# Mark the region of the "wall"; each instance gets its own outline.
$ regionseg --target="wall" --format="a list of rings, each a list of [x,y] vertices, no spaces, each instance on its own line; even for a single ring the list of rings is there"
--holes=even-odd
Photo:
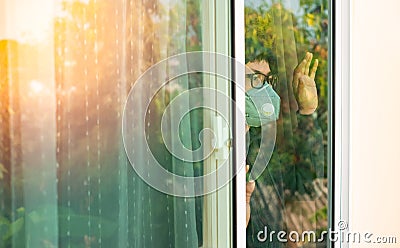
[[[383,0],[379,1],[365,0],[353,0],[351,4],[351,30],[351,92],[350,157],[350,228],[356,231],[367,231],[372,232],[376,235],[389,236],[397,235],[397,245],[357,244],[350,247],[400,247],[400,213],[399,209],[400,171],[400,67],[399,61],[400,55],[400,29],[399,22],[400,0]]]

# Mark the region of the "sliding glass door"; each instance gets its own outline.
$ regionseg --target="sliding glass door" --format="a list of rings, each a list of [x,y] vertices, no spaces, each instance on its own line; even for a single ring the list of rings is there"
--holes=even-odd
[[[247,228],[247,247],[326,247],[330,245],[327,233],[330,221],[329,217],[332,213],[330,188],[332,176],[331,172],[332,130],[332,86],[330,76],[331,53],[330,49],[330,2],[317,0],[304,1],[296,0],[281,1],[267,0],[247,0],[245,4],[245,59],[253,74],[270,79],[266,81],[279,98],[279,115],[276,121],[276,140],[274,150],[266,168],[255,180],[255,188],[250,202],[251,210],[250,222]],[[247,159],[251,170],[262,147],[260,140],[261,128],[256,126],[249,129],[250,147]]]
[[[218,174],[210,179],[216,185],[222,185],[210,191],[184,194],[197,187],[194,179],[216,171],[223,164],[227,164],[221,174],[232,173],[233,159],[231,155],[232,124],[231,105],[218,95],[206,98],[207,91],[188,95],[178,107],[167,107],[179,101],[179,96],[192,89],[207,87],[231,98],[231,80],[200,72],[173,76],[178,72],[187,70],[193,61],[185,55],[185,60],[174,60],[176,55],[196,51],[207,51],[229,56],[232,48],[231,27],[231,7],[228,1],[156,0],[78,0],[50,1],[5,0],[0,3],[0,139],[0,247],[234,247],[233,187],[231,182],[221,183]],[[187,179],[181,186],[179,179],[160,178],[161,188],[152,184],[146,172],[156,163],[162,171]],[[225,106],[226,117],[220,119],[213,109],[190,108],[207,99],[209,105]],[[200,61],[201,68],[215,71],[211,55]],[[191,152],[188,158],[178,152],[181,150],[199,151],[201,159]],[[214,136],[201,136],[205,128],[214,129]],[[165,66],[155,73],[154,65]],[[169,183],[173,185],[174,192],[167,191]]]

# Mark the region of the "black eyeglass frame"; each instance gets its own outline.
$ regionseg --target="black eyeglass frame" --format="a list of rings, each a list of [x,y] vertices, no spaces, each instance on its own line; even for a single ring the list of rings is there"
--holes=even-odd
[[[278,75],[272,73],[268,73],[267,75],[261,72],[257,71],[253,72],[255,73],[246,74],[246,77],[250,78],[251,86],[253,88],[258,89],[262,88],[265,84],[266,82],[272,86],[274,88],[275,88],[278,81]],[[264,78],[262,82],[262,84],[254,86],[254,79],[258,77],[259,76],[263,76]]]

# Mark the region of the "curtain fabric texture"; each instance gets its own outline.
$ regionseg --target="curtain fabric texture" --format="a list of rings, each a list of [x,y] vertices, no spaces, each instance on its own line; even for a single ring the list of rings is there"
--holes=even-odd
[[[198,1],[160,1],[156,0],[118,1],[91,0],[87,1],[63,1],[55,5],[41,40],[15,37],[5,37],[0,40],[0,192],[0,247],[198,247],[201,243],[202,214],[201,199],[173,197],[159,192],[149,186],[135,173],[126,156],[123,143],[121,126],[124,106],[130,89],[142,73],[155,63],[172,55],[188,51],[201,49],[201,36],[200,9]],[[133,129],[145,122],[147,140],[154,149],[153,154],[169,171],[191,177],[197,168],[195,163],[185,163],[173,157],[165,148],[157,124],[165,107],[179,93],[201,83],[196,77],[186,76],[172,81],[157,93],[147,110],[141,105],[132,114],[141,116],[148,110],[147,119],[139,123],[131,123]],[[181,139],[188,148],[198,145],[198,139],[192,139],[192,133],[201,127],[191,126],[202,118],[201,112],[184,118],[181,124]],[[149,162],[145,144],[137,144],[135,154],[142,159],[143,167]],[[16,16],[24,1],[6,1]],[[150,81],[143,89],[143,98],[151,96],[152,85]],[[172,117],[171,127],[177,124]],[[50,4],[44,0],[40,4]]]

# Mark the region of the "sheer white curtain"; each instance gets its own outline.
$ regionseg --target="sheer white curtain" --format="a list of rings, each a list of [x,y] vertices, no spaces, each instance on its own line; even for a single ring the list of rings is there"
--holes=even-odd
[[[201,48],[201,30],[193,18],[200,14],[199,4],[194,1],[138,0],[118,0],[58,1],[42,0],[34,2],[5,0],[0,4],[3,15],[0,25],[0,146],[0,246],[13,247],[29,246],[39,247],[198,247],[201,242],[201,221],[202,209],[200,199],[172,197],[156,191],[141,180],[135,173],[126,156],[122,140],[121,128],[123,109],[129,91],[138,77],[153,64],[172,55]],[[171,156],[159,141],[161,137],[156,128],[163,109],[176,94],[172,89],[184,90],[199,81],[191,81],[189,77],[182,77],[160,91],[155,97],[146,121],[149,143],[154,145],[157,158],[173,171],[190,176],[194,174],[194,163],[185,163]],[[193,145],[191,122],[190,116],[183,123],[182,138],[189,148]],[[145,145],[137,154],[146,164]],[[152,86],[150,81],[142,96],[147,98]]]

